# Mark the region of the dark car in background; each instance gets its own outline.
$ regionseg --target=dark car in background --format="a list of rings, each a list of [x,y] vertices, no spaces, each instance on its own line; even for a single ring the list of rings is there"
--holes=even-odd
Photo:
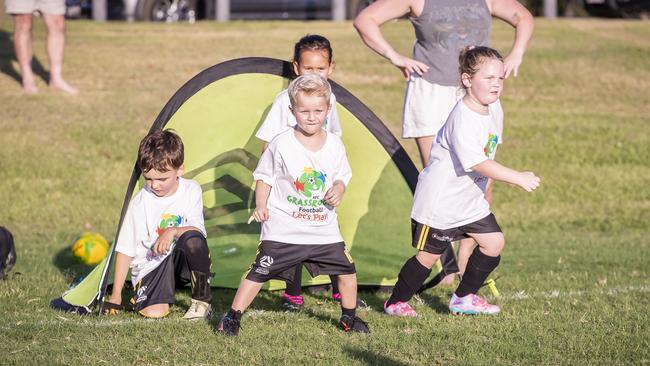
[[[108,19],[119,19],[170,22],[184,21],[191,22],[200,19],[213,19],[217,18],[215,0],[106,0]],[[332,0],[229,0],[230,20],[321,20],[332,19]],[[66,0],[69,18],[92,17],[92,0]],[[346,19],[352,19],[364,8],[375,0],[345,0]]]

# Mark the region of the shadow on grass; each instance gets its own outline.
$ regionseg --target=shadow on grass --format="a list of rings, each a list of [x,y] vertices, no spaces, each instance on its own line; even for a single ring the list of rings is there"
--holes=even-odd
[[[22,85],[22,77],[14,67],[12,64],[13,61],[17,61],[11,32],[0,30],[0,72],[7,75],[12,78],[18,83]],[[42,79],[47,83],[49,83],[49,72],[45,69],[40,61],[35,57],[32,58],[32,69],[35,75],[36,75]]]
[[[355,359],[363,362],[369,365],[396,366],[404,366],[408,364],[401,362],[397,361],[385,356],[366,350],[362,350],[350,347],[344,347],[343,350],[345,352]]]
[[[77,261],[72,254],[71,248],[67,246],[60,250],[53,258],[52,262],[59,270],[64,277],[67,283],[71,283],[79,280],[89,274],[96,266],[92,266],[86,265]]]

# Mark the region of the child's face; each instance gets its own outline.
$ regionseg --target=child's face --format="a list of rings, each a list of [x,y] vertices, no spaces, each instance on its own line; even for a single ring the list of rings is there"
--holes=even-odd
[[[159,197],[167,197],[173,195],[177,190],[179,182],[179,178],[184,172],[184,166],[182,165],[177,169],[172,169],[162,172],[152,169],[142,174],[143,175],[146,185],[152,193]]]
[[[328,52],[321,50],[305,50],[300,55],[300,60],[293,62],[294,72],[299,76],[308,73],[316,73],[327,80],[334,69],[335,63],[329,61]]]
[[[303,92],[299,92],[296,96],[295,101],[295,105],[291,106],[291,110],[297,121],[297,126],[305,135],[310,136],[315,134],[322,130],[323,125],[325,122],[330,109],[330,105],[325,97],[304,94]]]
[[[501,94],[503,88],[504,72],[504,67],[503,62],[497,59],[491,58],[484,61],[479,67],[478,71],[472,76],[463,73],[462,81],[467,90],[468,94],[476,101],[483,105],[488,105],[497,101]]]

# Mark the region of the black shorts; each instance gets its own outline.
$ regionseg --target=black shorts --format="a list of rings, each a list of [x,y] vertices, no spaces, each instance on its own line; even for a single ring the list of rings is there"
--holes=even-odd
[[[186,232],[177,242],[171,254],[166,258],[151,272],[146,275],[141,281],[137,283],[134,290],[135,294],[131,300],[132,308],[137,312],[149,306],[157,304],[172,304],[176,301],[174,299],[175,289],[184,287],[191,282],[191,270],[185,257],[185,251],[181,250],[182,243],[181,238],[190,236]]]
[[[489,215],[477,221],[455,228],[445,229],[443,230],[430,227],[413,220],[411,221],[412,229],[412,246],[419,250],[434,254],[442,254],[445,249],[454,241],[471,237],[467,234],[474,233],[487,233],[502,232],[494,216],[491,212]]]
[[[251,266],[245,277],[249,280],[260,283],[273,279],[279,279],[293,281],[296,265],[303,263],[312,277],[323,274],[332,275],[343,275],[356,273],[355,265],[343,242],[328,244],[316,245],[291,244],[272,241],[262,241],[258,247],[258,251],[255,261]]]

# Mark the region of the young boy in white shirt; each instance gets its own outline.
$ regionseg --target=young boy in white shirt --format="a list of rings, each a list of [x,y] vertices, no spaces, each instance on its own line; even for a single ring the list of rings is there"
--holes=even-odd
[[[347,185],[351,177],[351,171],[341,138],[321,128],[330,110],[329,100],[331,93],[329,83],[319,75],[309,73],[296,78],[288,87],[292,113],[297,121],[295,128],[285,131],[272,139],[253,174],[256,181],[256,208],[252,216],[258,222],[262,222],[261,239],[256,259],[241,283],[229,311],[221,320],[217,328],[220,333],[232,336],[238,335],[242,313],[247,309],[265,282],[273,278],[293,279],[296,264],[303,263],[312,276],[324,274],[338,275],[342,312],[339,324],[346,331],[369,332],[368,325],[356,315],[356,297],[357,287],[355,266],[346,248],[339,230],[335,208],[340,204]]]
[[[150,134],[142,140],[139,147],[138,162],[146,184],[131,201],[117,240],[114,282],[111,296],[102,308],[105,313],[116,314],[121,307],[121,294],[129,268],[136,294],[131,301],[135,311],[147,318],[160,318],[168,315],[170,305],[174,303],[175,289],[191,282],[193,302],[183,318],[188,319],[208,318],[211,310],[210,268],[211,261],[206,239],[203,215],[202,192],[199,183],[181,177],[184,172],[184,148],[181,138],[172,131],[158,131]]]

